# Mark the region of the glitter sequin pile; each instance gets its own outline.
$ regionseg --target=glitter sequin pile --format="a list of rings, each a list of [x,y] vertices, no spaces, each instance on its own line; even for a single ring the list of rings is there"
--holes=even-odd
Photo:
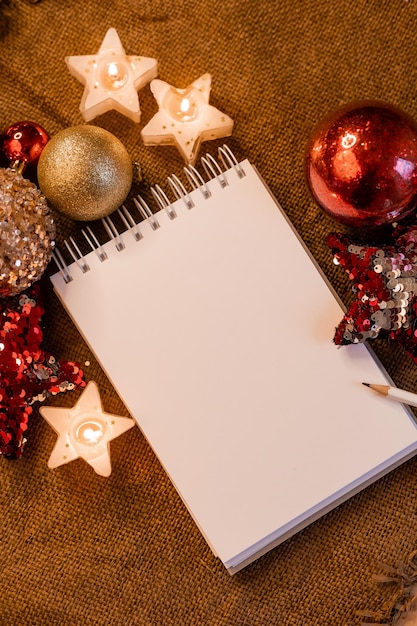
[[[50,260],[55,234],[55,226],[45,199],[38,188],[31,182],[20,175],[17,171],[10,169],[0,169],[0,297],[16,295],[26,289],[34,282],[40,278]]]
[[[32,406],[35,401],[42,402],[47,396],[73,389],[77,386],[84,387],[83,372],[75,363],[58,361],[50,354],[41,349],[42,333],[40,322],[45,310],[41,303],[39,286],[35,285],[23,294],[0,302],[0,454],[12,460],[21,457],[25,441],[25,435],[28,425],[28,420],[33,411]]]
[[[402,231],[398,230],[392,246],[371,247],[356,245],[345,235],[333,233],[328,236],[327,243],[333,252],[335,264],[340,265],[345,269],[353,283],[352,288],[357,296],[336,329],[334,340],[335,344],[342,345],[361,342],[378,337],[386,337],[398,341],[417,364],[417,226]]]

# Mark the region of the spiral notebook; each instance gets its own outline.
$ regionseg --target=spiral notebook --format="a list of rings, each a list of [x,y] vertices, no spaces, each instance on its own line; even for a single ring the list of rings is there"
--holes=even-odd
[[[133,206],[104,223],[112,239],[101,245],[92,230],[83,232],[92,249],[85,255],[75,241],[68,242],[74,258],[52,277],[53,287],[168,474],[206,540],[231,574],[242,568],[414,454],[417,448],[417,430],[412,414],[406,408],[370,392],[360,382],[385,383],[387,378],[366,345],[336,348],[332,342],[333,332],[343,313],[340,303],[255,168],[246,159],[238,163],[228,149],[223,147],[220,160],[205,156],[202,168],[187,168],[183,183],[173,175],[164,188],[154,187],[154,210],[139,197]]]

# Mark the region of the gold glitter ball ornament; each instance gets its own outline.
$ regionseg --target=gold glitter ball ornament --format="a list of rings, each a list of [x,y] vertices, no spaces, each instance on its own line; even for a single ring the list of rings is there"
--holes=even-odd
[[[32,283],[39,279],[45,270],[50,260],[55,236],[55,226],[45,198],[37,187],[14,169],[0,169],[0,297],[13,296],[28,288]]]
[[[87,125],[80,125],[60,131],[49,141],[43,150],[38,165],[38,184],[52,206],[73,219],[83,221],[99,219],[111,213],[123,204],[131,188],[133,171],[132,162],[123,144],[111,133],[101,128]]]

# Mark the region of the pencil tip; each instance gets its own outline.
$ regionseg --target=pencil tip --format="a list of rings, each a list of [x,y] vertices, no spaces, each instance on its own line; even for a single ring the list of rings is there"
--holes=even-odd
[[[362,382],[362,384],[368,387],[370,387],[370,384],[368,383]]]

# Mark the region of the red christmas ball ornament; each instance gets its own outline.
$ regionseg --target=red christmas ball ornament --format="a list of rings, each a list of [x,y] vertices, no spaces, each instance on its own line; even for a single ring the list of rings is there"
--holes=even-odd
[[[417,205],[417,125],[411,117],[398,108],[382,102],[365,102],[348,105],[334,112],[320,123],[314,131],[308,144],[305,160],[306,178],[311,194],[322,209],[337,221],[354,228],[382,226],[401,219],[410,214]]]
[[[0,149],[12,166],[17,163],[25,166],[32,165],[36,165],[44,147],[49,140],[49,135],[41,126],[33,122],[27,121],[22,121],[12,124],[3,134],[0,141]]]

